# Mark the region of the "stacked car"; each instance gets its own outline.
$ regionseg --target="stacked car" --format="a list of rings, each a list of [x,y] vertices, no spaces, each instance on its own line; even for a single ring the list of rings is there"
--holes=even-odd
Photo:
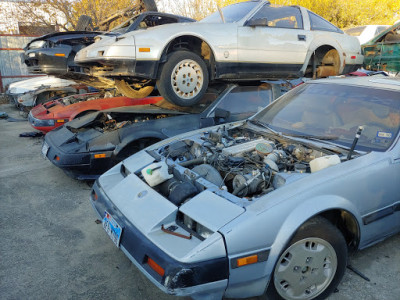
[[[400,154],[400,81],[376,72],[399,70],[395,60],[383,54],[394,52],[399,25],[388,28],[361,48],[359,41],[308,9],[298,6],[275,6],[264,0],[252,0],[228,5],[198,22],[189,18],[154,11],[140,12],[110,31],[83,31],[51,34],[31,41],[26,47],[23,57],[31,72],[51,74],[69,85],[51,101],[44,101],[36,92],[18,90],[16,84],[10,88],[10,94],[18,105],[27,105],[24,99],[30,96],[33,108],[29,114],[30,125],[46,134],[41,154],[74,179],[95,181],[91,193],[91,201],[104,229],[115,245],[164,293],[198,299],[244,298],[265,294],[272,299],[324,299],[334,291],[342,279],[350,252],[368,247],[400,231],[400,206],[397,198]],[[49,100],[51,87],[41,84],[40,91],[49,91]],[[365,61],[369,71],[357,70]],[[90,93],[88,85],[99,89]],[[74,95],[67,88],[79,90]]]

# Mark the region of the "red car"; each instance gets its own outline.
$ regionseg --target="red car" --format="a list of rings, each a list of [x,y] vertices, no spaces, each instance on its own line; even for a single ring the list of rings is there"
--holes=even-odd
[[[47,102],[36,106],[30,111],[28,118],[29,121],[34,128],[44,133],[46,133],[58,127],[75,118],[80,117],[88,113],[117,107],[138,105],[153,104],[161,100],[163,97],[148,97],[140,99],[134,99],[126,97],[98,98],[101,95],[98,93],[93,93],[89,94],[75,95]]]

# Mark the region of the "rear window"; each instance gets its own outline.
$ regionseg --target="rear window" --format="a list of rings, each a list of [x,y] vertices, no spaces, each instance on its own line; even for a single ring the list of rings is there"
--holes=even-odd
[[[311,30],[314,30],[326,31],[342,33],[344,32],[326,20],[319,16],[315,14],[308,10],[309,18],[310,16]]]

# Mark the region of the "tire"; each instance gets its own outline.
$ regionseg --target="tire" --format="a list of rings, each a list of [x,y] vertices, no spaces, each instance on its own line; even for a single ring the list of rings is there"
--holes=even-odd
[[[180,50],[172,53],[162,67],[159,79],[157,81],[157,86],[160,93],[167,101],[180,106],[192,106],[200,101],[207,89],[209,81],[209,76],[206,64],[200,56],[192,52]]]
[[[133,98],[135,99],[144,98],[151,94],[154,88],[154,86],[145,86],[136,88],[132,85],[123,80],[115,80],[115,85],[118,91],[122,94],[127,97]]]
[[[84,31],[88,30],[90,26],[92,23],[92,18],[89,16],[85,15],[81,15],[79,18],[77,23],[75,27],[75,31]]]
[[[141,0],[141,1],[143,4],[146,11],[158,11],[157,6],[154,0]]]
[[[295,234],[285,249],[280,255],[273,272],[273,276],[268,287],[267,293],[268,299],[306,300],[315,299],[324,299],[333,292],[340,282],[344,274],[347,264],[347,259],[348,255],[346,242],[341,232],[327,220],[321,217],[315,217],[302,225]]]

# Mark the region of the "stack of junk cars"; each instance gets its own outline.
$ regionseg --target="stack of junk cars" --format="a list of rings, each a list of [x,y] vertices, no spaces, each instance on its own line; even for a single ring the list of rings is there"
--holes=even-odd
[[[90,196],[92,204],[112,242],[164,293],[198,299],[244,298],[266,294],[269,299],[307,300],[324,299],[334,291],[342,279],[350,253],[372,245],[398,232],[400,227],[399,179],[400,175],[400,82],[398,78],[379,75],[375,71],[399,71],[399,60],[389,56],[399,49],[399,24],[389,27],[361,47],[357,38],[349,35],[314,13],[300,6],[272,6],[268,1],[255,0],[229,5],[198,22],[189,18],[158,12],[153,1],[145,0],[127,21],[110,30],[65,32],[46,35],[32,40],[26,47],[22,58],[32,73],[48,75],[11,84],[7,92],[14,103],[28,111],[31,125],[45,134],[41,154],[70,176],[83,180],[95,180]],[[356,71],[364,62],[369,71],[360,70],[352,77],[338,76]]]

